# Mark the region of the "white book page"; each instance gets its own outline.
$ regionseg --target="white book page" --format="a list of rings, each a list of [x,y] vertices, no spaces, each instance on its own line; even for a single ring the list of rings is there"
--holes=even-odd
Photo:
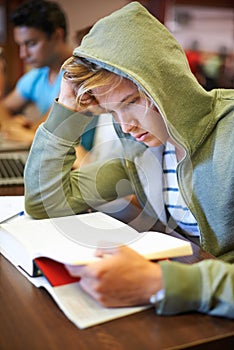
[[[17,214],[22,211],[24,211],[24,196],[0,196],[0,209],[1,207],[0,214],[0,222],[1,222]]]
[[[153,231],[145,232],[145,236],[143,236],[139,239],[129,245],[130,247],[146,257],[146,258],[150,260],[159,259],[182,256],[191,255],[192,253],[192,248],[190,242],[170,236],[169,234]]]
[[[96,325],[102,323],[138,312],[153,306],[120,307],[122,308],[107,308],[102,306],[98,303],[90,296],[85,292],[83,291],[78,282],[66,285],[57,287],[52,287],[49,285],[44,286],[52,296],[60,308],[68,318],[71,321],[79,328],[82,329]]]
[[[142,235],[127,225],[102,213],[98,212],[97,213],[83,214],[52,219],[38,220],[30,220],[26,222],[22,219],[15,222],[3,224],[0,227],[10,233],[16,240],[21,242],[31,254],[34,258],[41,256],[50,257],[58,261],[69,264],[84,264],[96,260],[95,255],[96,249],[104,242],[109,245],[118,244],[127,244],[137,239]]]
[[[18,241],[27,249],[34,258],[42,256],[51,258],[60,262],[71,265],[77,265],[86,264],[97,259],[95,255],[96,248],[100,246],[110,246],[122,244],[127,245],[149,259],[167,258],[172,256],[189,255],[193,253],[189,242],[178,239],[162,233],[154,232],[139,233],[127,225],[102,213],[98,212],[97,213],[85,214],[53,219],[21,221],[1,225],[1,227],[11,234]]]
[[[83,329],[99,324],[122,317],[138,312],[139,312],[152,307],[152,305],[131,307],[111,308],[106,308],[102,306],[91,297],[87,293],[83,291],[78,282],[73,283],[57,287],[52,287],[48,281],[44,276],[38,277],[31,277],[19,268],[18,269],[36,288],[42,287],[46,289],[61,310],[71,322],[73,322],[78,328]]]

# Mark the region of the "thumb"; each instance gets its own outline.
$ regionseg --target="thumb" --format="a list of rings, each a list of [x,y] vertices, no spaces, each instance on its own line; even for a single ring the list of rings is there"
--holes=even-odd
[[[95,256],[98,257],[105,257],[114,255],[120,252],[120,246],[116,244],[108,242],[109,243],[100,244],[100,246],[96,249]]]
[[[76,277],[80,277],[82,274],[82,270],[83,272],[84,266],[82,265],[71,265],[65,264],[64,266],[71,276]]]

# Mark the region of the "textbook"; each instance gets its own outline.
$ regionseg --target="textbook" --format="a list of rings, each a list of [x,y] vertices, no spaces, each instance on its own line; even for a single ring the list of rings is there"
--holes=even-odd
[[[0,227],[0,241],[1,253],[32,283],[37,287],[43,287],[47,290],[63,312],[75,325],[82,329],[120,317],[143,310],[149,306],[118,308],[104,308],[82,290],[79,284],[79,277],[71,277],[64,265],[82,265],[89,264],[99,259],[95,255],[96,247],[111,247],[119,245],[127,245],[149,260],[156,260],[193,254],[190,242],[158,232],[151,231],[140,233],[126,224],[106,214],[98,212],[49,219],[20,221],[4,223]]]

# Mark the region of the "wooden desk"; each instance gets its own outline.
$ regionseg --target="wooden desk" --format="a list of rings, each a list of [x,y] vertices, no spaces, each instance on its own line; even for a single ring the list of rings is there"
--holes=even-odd
[[[0,196],[19,196],[24,195],[24,186],[0,186]]]
[[[226,350],[233,349],[234,339],[234,322],[230,320],[193,313],[175,316],[157,316],[152,309],[83,330],[76,328],[59,309],[47,292],[42,289],[37,289],[7,261],[4,257],[0,255],[0,350],[26,350],[30,349],[37,350],[78,350],[133,350],[190,349],[195,350],[199,349]],[[179,261],[190,263],[209,257],[209,255],[201,251],[199,247],[194,245],[194,256],[177,259]]]

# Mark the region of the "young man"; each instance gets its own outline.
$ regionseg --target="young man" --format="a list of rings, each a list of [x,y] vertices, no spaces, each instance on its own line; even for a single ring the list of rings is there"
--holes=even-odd
[[[11,15],[11,19],[14,29],[14,38],[19,47],[20,58],[32,69],[20,78],[15,87],[1,102],[0,106],[1,124],[1,130],[5,137],[13,140],[26,141],[30,144],[32,142],[37,125],[46,117],[53,100],[58,94],[62,76],[60,69],[63,61],[71,55],[71,49],[66,41],[67,35],[67,27],[66,18],[64,13],[57,3],[48,1],[38,0],[32,0],[24,3],[17,8]],[[34,116],[31,121],[22,115],[23,110],[30,104],[34,104],[38,112],[36,117]]]
[[[45,124],[39,128],[29,157],[25,175],[26,189],[26,211],[34,217],[41,218],[77,214],[117,198],[135,193],[144,211],[156,222],[160,221],[170,228],[176,228],[185,232],[187,236],[198,240],[202,248],[219,258],[189,265],[165,261],[157,263],[149,262],[126,246],[109,249],[99,249],[96,254],[103,258],[92,264],[80,268],[73,272],[81,277],[81,286],[99,302],[107,306],[120,306],[153,303],[158,314],[173,314],[191,311],[196,311],[218,316],[234,318],[234,256],[234,163],[231,151],[234,140],[234,90],[215,90],[208,92],[203,89],[191,72],[184,52],[167,29],[136,1],[97,22],[81,44],[63,66],[65,73],[59,96]],[[116,129],[123,144],[126,157],[102,164],[94,163],[75,172],[70,171],[75,155],[74,145],[79,144],[81,134],[90,120],[90,112],[97,114],[99,109],[112,113],[116,123]]]

